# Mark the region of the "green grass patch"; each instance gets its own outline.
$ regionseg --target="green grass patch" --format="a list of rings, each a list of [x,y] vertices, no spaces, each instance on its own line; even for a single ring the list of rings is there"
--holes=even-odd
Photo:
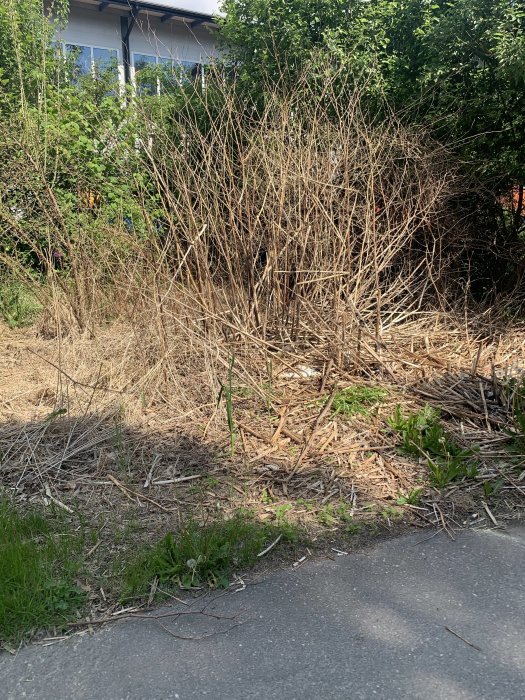
[[[496,480],[487,481],[483,483],[483,490],[484,498],[487,500],[495,496],[500,490],[504,485],[505,482],[504,479],[494,479]]]
[[[227,587],[233,571],[255,564],[259,554],[281,534],[281,541],[295,542],[297,535],[292,525],[281,520],[278,525],[272,525],[255,520],[249,513],[240,513],[229,519],[210,523],[203,526],[193,520],[176,533],[168,533],[157,545],[147,548],[133,561],[126,566],[124,573],[124,587],[127,595],[147,595],[154,580],[184,588],[189,588],[207,585],[211,587]]]
[[[58,516],[41,512],[31,507],[16,507],[4,498],[0,503],[0,643],[5,644],[17,644],[37,631],[57,627],[62,628],[83,604],[84,594],[75,582],[82,556],[82,536],[72,532],[69,526]]]
[[[292,504],[280,504],[275,507],[275,519],[278,525],[284,525],[288,523],[288,514],[292,509]]]
[[[441,422],[439,412],[427,405],[418,412],[411,412],[405,418],[398,404],[394,414],[388,421],[389,426],[400,435],[400,448],[403,453],[425,459],[428,465],[432,484],[441,489],[452,481],[466,477],[473,478],[478,474],[477,462],[475,458],[475,450],[471,448],[462,448],[445,430]]]
[[[411,490],[405,494],[400,494],[396,501],[396,505],[418,505],[421,499],[421,496],[423,492],[423,488],[416,488]]]
[[[0,316],[11,329],[18,328],[30,325],[41,311],[42,307],[32,293],[23,285],[17,282],[5,282],[0,284]]]
[[[353,521],[352,518],[351,510],[346,503],[341,502],[339,503],[332,503],[324,505],[317,514],[317,520],[321,525],[332,526]]]
[[[332,403],[332,407],[333,415],[343,415],[349,417],[356,415],[369,415],[371,409],[381,404],[387,396],[388,392],[381,388],[362,385],[353,385],[337,392],[334,397]]]
[[[402,519],[404,514],[402,508],[389,506],[384,508],[381,512],[382,518],[386,520],[394,520],[394,521]]]

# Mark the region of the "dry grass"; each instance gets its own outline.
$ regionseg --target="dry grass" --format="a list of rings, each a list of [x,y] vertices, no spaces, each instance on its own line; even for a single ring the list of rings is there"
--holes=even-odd
[[[276,95],[263,115],[251,121],[233,93],[224,92],[220,111],[207,104],[209,124],[204,135],[186,114],[141,148],[161,207],[160,231],[144,203],[144,237],[115,225],[101,243],[86,231],[70,231],[57,210],[45,220],[50,239],[38,252],[44,261],[56,245],[68,254],[69,274],[54,268],[49,258],[45,285],[26,279],[46,309],[33,330],[2,330],[0,450],[4,485],[30,497],[47,492],[66,506],[110,513],[116,501],[162,523],[191,514],[248,507],[273,520],[285,512],[315,530],[315,517],[328,503],[347,503],[353,517],[376,520],[383,507],[421,487],[424,491],[420,508],[404,506],[403,516],[449,527],[475,512],[487,522],[483,482],[503,479],[499,500],[511,514],[523,495],[521,457],[510,458],[506,449],[512,417],[500,401],[501,377],[509,367],[525,367],[525,329],[511,329],[458,301],[458,260],[469,239],[463,223],[450,214],[450,200],[461,185],[445,151],[420,134],[408,132],[393,118],[376,125],[362,113],[358,94],[343,102],[327,92],[324,104],[313,104],[302,91],[286,98]],[[416,410],[427,402],[441,409],[449,431],[462,442],[480,446],[480,470],[477,480],[452,485],[440,494],[428,486],[427,466],[399,455],[386,421],[397,403]],[[368,414],[349,418],[331,412],[330,399],[338,389],[355,384],[386,389],[388,397]],[[228,428],[225,399],[229,400],[234,435]],[[24,270],[11,261],[12,271],[24,279]],[[46,185],[51,207],[58,207]]]
[[[126,359],[117,355],[124,337],[123,328],[117,343],[110,327],[99,338],[63,339],[59,358],[55,341],[40,339],[26,331],[6,331],[13,339],[3,357],[10,359],[3,373],[2,427],[0,437],[4,483],[31,498],[50,489],[57,500],[81,509],[92,504],[107,512],[114,499],[143,507],[143,516],[154,514],[165,522],[192,514],[202,517],[218,508],[227,513],[244,506],[257,511],[262,518],[276,519],[279,505],[293,505],[287,516],[316,529],[315,515],[328,503],[347,503],[355,517],[373,518],[386,505],[395,504],[399,496],[423,487],[428,503],[439,503],[448,516],[458,507],[461,514],[483,512],[483,483],[504,480],[498,495],[499,508],[511,514],[523,496],[523,458],[510,455],[508,448],[512,417],[499,400],[501,384],[498,378],[510,366],[524,362],[525,334],[518,333],[496,342],[479,339],[467,345],[464,331],[452,329],[450,318],[439,333],[438,319],[416,343],[411,333],[396,333],[395,344],[385,343],[383,376],[379,372],[374,381],[306,356],[294,371],[287,355],[284,363],[275,352],[272,383],[262,381],[260,391],[235,381],[232,400],[236,436],[234,456],[230,456],[225,405],[202,401],[195,373],[191,402],[177,406],[176,399],[144,402],[141,389],[119,385],[119,370]],[[427,402],[441,410],[448,431],[464,444],[479,446],[481,466],[478,477],[437,492],[429,487],[427,467],[397,453],[395,436],[387,430],[387,420],[398,402],[407,410],[423,406]],[[384,387],[389,395],[370,415],[348,418],[325,409],[331,390],[355,384]],[[100,380],[101,353],[112,361],[104,381]],[[316,504],[305,512],[303,502],[312,500]],[[434,520],[433,507],[424,516]],[[110,476],[125,486],[119,490]],[[406,357],[410,368],[398,360]]]

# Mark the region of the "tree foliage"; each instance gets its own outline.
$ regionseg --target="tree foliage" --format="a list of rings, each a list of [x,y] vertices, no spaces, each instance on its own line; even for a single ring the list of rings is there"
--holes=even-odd
[[[50,72],[48,62],[53,56],[52,44],[54,35],[67,16],[69,3],[65,0],[54,0],[46,4],[41,0],[4,0],[0,5],[0,113],[21,102],[38,100]]]
[[[326,58],[334,72],[342,73],[346,80],[366,77],[367,90],[372,94],[380,92],[409,119],[432,123],[441,137],[456,144],[462,157],[475,161],[484,174],[498,179],[501,187],[525,180],[524,120],[525,116],[525,2],[515,0],[344,0],[224,0],[221,33],[228,58],[236,67],[241,85],[258,94],[265,82],[294,82],[307,65],[315,78],[316,65],[326,70]]]
[[[448,138],[462,142],[462,152],[477,163],[483,172],[500,180],[502,185],[525,181],[525,3],[511,0],[457,0],[445,4],[437,16],[419,31],[424,54],[424,61],[419,71],[418,82],[425,89],[430,114],[441,120],[440,129]]]

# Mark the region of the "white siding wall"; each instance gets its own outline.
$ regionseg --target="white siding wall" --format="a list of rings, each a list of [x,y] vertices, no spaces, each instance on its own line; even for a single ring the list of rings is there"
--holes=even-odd
[[[120,59],[122,62],[121,49],[120,15],[112,12],[98,12],[96,8],[90,9],[71,7],[68,25],[61,33],[60,39],[65,42],[74,44],[99,46],[118,50]]]
[[[159,18],[145,13],[139,16],[130,35],[130,45],[132,69],[131,74],[133,78],[133,54],[137,53],[168,57],[180,60],[207,63],[218,54],[215,44],[213,33],[204,27],[191,28],[175,20],[161,23]],[[118,50],[120,79],[124,77],[120,20],[121,14],[109,9],[99,13],[97,7],[91,8],[72,6],[67,27],[60,33],[59,40],[68,43]]]
[[[199,27],[192,29],[176,21],[161,23],[157,18],[140,15],[130,37],[130,49],[132,54],[135,52],[173,58],[177,60],[185,60],[206,63],[217,54],[213,35],[207,29]]]

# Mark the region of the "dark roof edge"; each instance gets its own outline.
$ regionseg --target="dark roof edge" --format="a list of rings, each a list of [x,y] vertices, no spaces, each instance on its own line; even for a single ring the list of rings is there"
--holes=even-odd
[[[127,9],[131,12],[135,12],[138,10],[144,10],[158,13],[164,16],[169,16],[187,19],[201,23],[205,22],[216,25],[213,15],[201,13],[179,8],[168,8],[164,6],[158,5],[154,2],[145,2],[138,0],[108,0],[107,5],[115,7],[119,6]]]

